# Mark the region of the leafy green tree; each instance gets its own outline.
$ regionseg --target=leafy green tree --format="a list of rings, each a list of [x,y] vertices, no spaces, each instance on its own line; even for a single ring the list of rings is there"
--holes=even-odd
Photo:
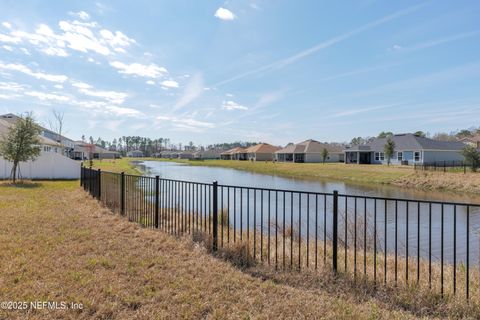
[[[417,131],[413,134],[418,137],[422,137],[424,138],[426,137],[426,133],[422,131]]]
[[[388,131],[389,132],[386,132],[382,131],[382,133],[381,131],[377,137],[378,138],[385,138],[393,136],[393,133]]]
[[[387,160],[387,165],[390,165],[391,159],[393,156],[395,148],[395,144],[393,140],[390,138],[388,138],[386,143],[384,147],[384,154]]]
[[[461,138],[468,137],[472,136],[472,132],[470,130],[462,129],[464,130],[460,130],[456,135],[456,137]]]
[[[324,164],[325,164],[325,163],[327,159],[329,154],[327,149],[325,148],[324,147],[321,154],[322,156],[322,160]]]
[[[19,168],[18,166],[20,162],[25,162],[31,160],[35,160],[40,154],[40,147],[38,146],[40,143],[38,136],[40,133],[40,129],[33,119],[31,113],[27,113],[25,117],[21,116],[9,130],[7,134],[0,138],[0,154],[4,159],[13,163],[11,174],[14,184],[16,181],[17,175],[20,176]]]
[[[473,172],[476,172],[477,170],[480,166],[480,152],[479,152],[472,146],[467,146],[463,149],[462,153],[465,158],[466,163],[470,166]]]

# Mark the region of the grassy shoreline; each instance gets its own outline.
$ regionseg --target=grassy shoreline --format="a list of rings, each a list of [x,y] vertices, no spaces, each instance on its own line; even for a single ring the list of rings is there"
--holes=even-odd
[[[220,167],[248,171],[262,174],[283,176],[283,177],[303,179],[313,181],[340,181],[360,185],[381,185],[416,189],[420,190],[450,192],[475,196],[480,195],[480,173],[470,173],[464,174],[460,172],[432,172],[414,171],[413,167],[409,166],[354,165],[346,165],[342,163],[328,163],[324,164],[318,163],[285,163],[213,160],[197,161],[148,158],[125,158],[112,161],[107,160],[99,161],[94,161],[94,166],[105,170],[119,172],[123,171],[133,174],[143,173],[130,162],[135,161],[168,161],[182,163],[194,166]]]

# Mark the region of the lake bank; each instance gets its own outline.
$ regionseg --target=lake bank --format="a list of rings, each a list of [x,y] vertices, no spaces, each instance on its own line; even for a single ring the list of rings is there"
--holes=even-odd
[[[346,165],[342,163],[285,163],[215,160],[193,161],[178,159],[134,158],[122,158],[124,159],[94,161],[94,167],[113,172],[123,172],[133,174],[142,174],[141,170],[133,162],[138,161],[158,161],[182,163],[191,166],[220,167],[246,171],[262,174],[319,182],[338,181],[360,186],[376,186],[380,185],[426,191],[434,191],[447,193],[458,196],[475,197],[480,196],[480,173],[441,172],[421,171],[415,171],[413,167],[407,166],[353,165]]]
[[[139,159],[122,159],[122,161],[142,161],[146,160],[159,161],[170,161],[187,164],[193,166],[219,167],[250,171],[250,172],[323,182],[328,181],[340,181],[360,185],[389,185],[397,187],[429,191],[434,191],[480,196],[480,173],[441,172],[421,171],[416,171],[410,166],[398,166],[364,165],[346,165],[342,163],[285,163],[238,161],[216,160],[194,161],[175,159],[137,158]]]

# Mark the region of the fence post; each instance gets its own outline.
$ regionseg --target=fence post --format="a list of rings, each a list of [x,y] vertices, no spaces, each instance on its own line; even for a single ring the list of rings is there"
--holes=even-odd
[[[80,173],[80,186],[83,186],[83,161],[81,164],[80,170],[81,168]]]
[[[158,229],[159,225],[159,177],[158,175],[154,178],[156,179],[155,188],[155,228]]]
[[[333,193],[333,236],[332,234],[333,240],[332,249],[333,271],[336,273],[338,269],[337,266],[338,244],[338,192],[336,189]]]
[[[91,166],[90,165],[89,172],[89,183],[88,190],[90,195],[93,196],[93,176],[92,174],[93,170]]]
[[[466,174],[466,165],[464,161],[463,164],[464,174]]]
[[[212,192],[213,192],[212,196],[212,200],[213,204],[212,203],[213,213],[213,227],[212,234],[213,240],[212,249],[214,252],[217,251],[218,245],[218,185],[217,181],[214,181],[213,184]]]
[[[124,172],[121,172],[121,184],[120,193],[121,191],[120,198],[120,211],[121,215],[125,215],[125,176]]]
[[[100,202],[101,200],[101,169],[98,169],[97,172],[98,172],[97,181],[98,179],[97,184],[97,198]]]

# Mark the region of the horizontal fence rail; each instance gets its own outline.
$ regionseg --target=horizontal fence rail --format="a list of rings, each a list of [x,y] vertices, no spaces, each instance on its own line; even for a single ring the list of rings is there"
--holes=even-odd
[[[293,270],[329,268],[335,272],[350,275],[355,279],[363,279],[376,283],[423,287],[447,296],[463,294],[468,300],[473,294],[480,298],[479,242],[477,230],[480,226],[480,205],[476,204],[360,196],[334,193],[323,193],[250,187],[203,183],[106,172],[82,167],[81,174],[81,187],[108,208],[145,227],[157,229],[176,236],[189,235],[208,244],[213,251],[235,248],[242,251],[249,260],[280,270]]]

